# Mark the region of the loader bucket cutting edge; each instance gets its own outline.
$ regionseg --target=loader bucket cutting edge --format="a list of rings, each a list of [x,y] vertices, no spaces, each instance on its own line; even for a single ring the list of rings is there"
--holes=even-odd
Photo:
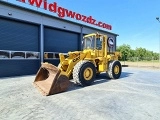
[[[46,96],[51,95],[62,92],[66,91],[69,85],[69,81],[68,77],[60,73],[62,72],[55,66],[51,64],[47,63],[42,63],[42,64],[38,72],[37,73],[34,83],[35,87],[44,95]]]

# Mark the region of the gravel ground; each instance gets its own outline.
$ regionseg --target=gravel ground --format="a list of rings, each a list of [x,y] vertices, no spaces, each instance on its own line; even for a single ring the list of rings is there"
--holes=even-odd
[[[127,65],[133,67],[144,67],[148,68],[149,66],[149,68],[160,69],[160,62],[156,61],[142,61],[134,62],[124,61],[126,62],[122,61],[121,60],[121,65]]]
[[[111,80],[106,78],[105,74],[102,74],[98,77],[93,85],[88,87],[80,87],[72,83],[67,92],[46,97],[41,95],[34,87],[32,83],[35,77],[36,76],[30,76],[10,78],[6,78],[0,79],[0,120],[160,120],[160,70],[156,69],[128,68],[123,68],[123,72],[120,79],[116,80]]]

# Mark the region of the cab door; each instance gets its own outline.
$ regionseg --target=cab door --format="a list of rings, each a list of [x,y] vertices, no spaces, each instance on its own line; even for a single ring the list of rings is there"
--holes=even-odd
[[[107,58],[105,56],[104,58],[105,52],[105,38],[102,36],[98,37],[100,38],[96,38],[96,46],[97,56],[99,60],[99,62],[98,66],[99,72],[103,72],[106,71],[106,66],[107,68],[106,64],[107,66],[106,62]]]
[[[96,40],[96,47],[97,53],[97,57],[104,57],[104,48],[103,44],[104,40],[103,36],[99,36],[101,37],[97,37]]]

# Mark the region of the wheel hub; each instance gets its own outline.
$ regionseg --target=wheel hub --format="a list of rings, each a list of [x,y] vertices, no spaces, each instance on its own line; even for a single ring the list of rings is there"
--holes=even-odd
[[[119,70],[120,70],[118,65],[117,64],[114,68],[114,72],[115,74],[119,74]]]
[[[86,80],[90,80],[92,78],[93,74],[93,73],[92,69],[88,67],[88,69],[87,67],[84,71],[84,75],[83,75]]]

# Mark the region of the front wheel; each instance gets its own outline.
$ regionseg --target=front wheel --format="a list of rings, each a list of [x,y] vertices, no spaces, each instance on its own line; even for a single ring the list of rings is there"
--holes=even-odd
[[[108,71],[109,72],[107,72],[109,77],[112,79],[118,79],[120,77],[122,69],[121,63],[118,61],[111,61],[110,63],[109,61]]]
[[[73,70],[73,78],[76,82],[77,83],[83,86],[87,86],[91,85],[94,81],[96,76],[96,69],[93,63],[89,61],[85,60],[78,62],[75,66]]]

